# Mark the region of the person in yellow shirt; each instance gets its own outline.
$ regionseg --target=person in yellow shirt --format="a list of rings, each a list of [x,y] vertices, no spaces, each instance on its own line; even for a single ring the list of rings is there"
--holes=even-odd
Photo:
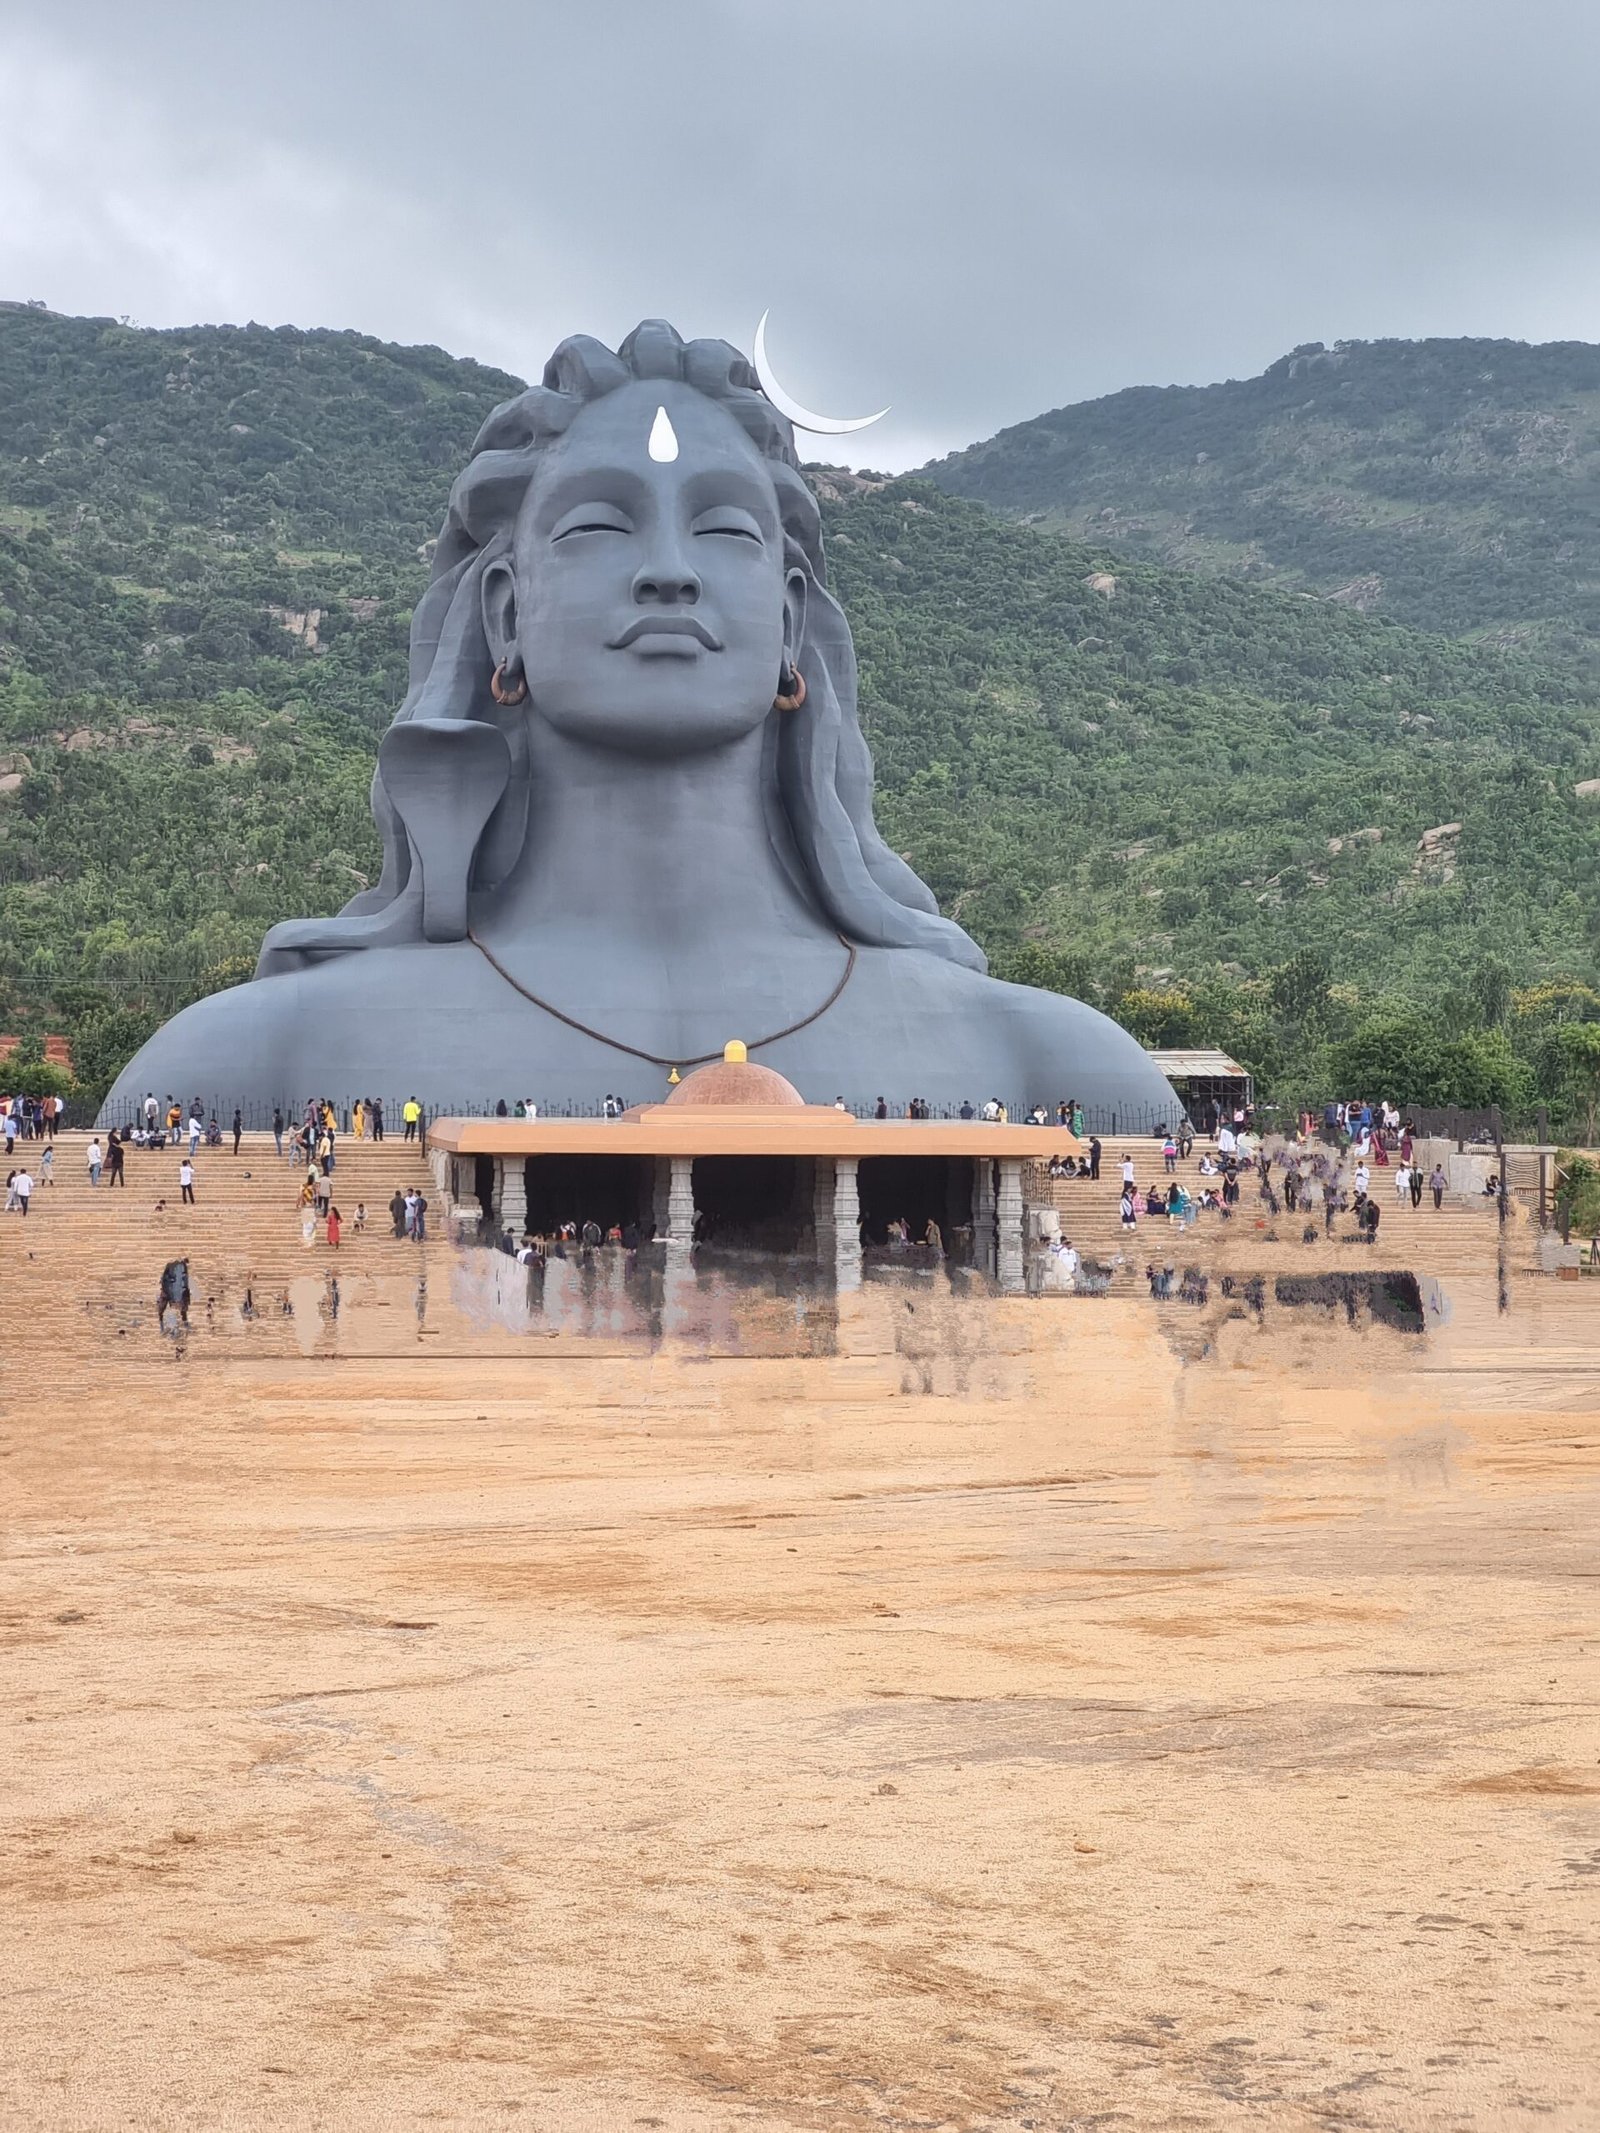
[[[422,1109],[418,1101],[413,1097],[407,1100],[403,1108],[403,1117],[404,1125],[403,1140],[408,1141],[420,1139],[420,1124],[422,1116]]]

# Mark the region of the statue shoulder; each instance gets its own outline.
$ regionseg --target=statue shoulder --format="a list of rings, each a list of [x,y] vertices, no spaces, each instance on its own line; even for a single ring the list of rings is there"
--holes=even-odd
[[[122,1070],[101,1111],[107,1123],[115,1124],[153,1089],[162,1099],[167,1091],[192,1091],[232,1102],[241,1087],[271,1087],[279,1084],[296,1018],[296,978],[292,975],[254,980],[195,1001],[161,1027]]]
[[[1002,996],[1022,1038],[1026,1069],[1044,1102],[1077,1096],[1096,1111],[1118,1115],[1125,1123],[1137,1119],[1150,1126],[1179,1119],[1182,1109],[1170,1085],[1138,1040],[1120,1024],[1089,1004],[1069,996],[1000,981],[989,981]]]

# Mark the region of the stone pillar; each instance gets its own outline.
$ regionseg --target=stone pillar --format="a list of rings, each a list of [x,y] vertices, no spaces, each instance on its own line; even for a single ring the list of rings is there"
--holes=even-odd
[[[519,1241],[526,1226],[527,1206],[525,1160],[520,1157],[495,1157],[495,1211],[500,1230],[509,1233]]]
[[[678,1246],[689,1246],[693,1240],[695,1214],[692,1178],[693,1158],[688,1156],[674,1156],[669,1159],[670,1167],[667,1232],[669,1242]]]
[[[973,1260],[976,1271],[992,1278],[996,1270],[996,1228],[993,1160],[984,1156],[974,1161],[972,1199]]]
[[[858,1159],[845,1157],[834,1159],[833,1223],[836,1287],[841,1292],[860,1288],[862,1262],[858,1184]]]
[[[455,1222],[459,1235],[469,1238],[478,1233],[482,1220],[482,1210],[477,1199],[475,1161],[470,1157],[455,1157],[449,1163],[450,1173],[447,1194],[447,1215]]]
[[[670,1219],[671,1160],[663,1155],[652,1158],[653,1175],[651,1213],[654,1224],[656,1241],[664,1241],[668,1234]]]
[[[836,1257],[835,1200],[835,1163],[832,1157],[819,1156],[815,1159],[813,1185],[813,1223],[817,1263],[822,1269],[833,1270]]]
[[[999,1165],[999,1185],[996,1206],[997,1253],[997,1281],[1002,1293],[1022,1293],[1025,1286],[1025,1261],[1023,1227],[1022,1164],[1019,1158],[1001,1158]]]

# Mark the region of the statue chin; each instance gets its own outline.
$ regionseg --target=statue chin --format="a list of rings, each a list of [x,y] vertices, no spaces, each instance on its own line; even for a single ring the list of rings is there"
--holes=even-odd
[[[662,673],[660,666],[643,666],[633,679],[638,684],[630,695],[612,696],[600,703],[578,703],[556,691],[547,696],[535,688],[530,691],[533,713],[553,733],[578,744],[646,760],[662,760],[703,753],[732,745],[759,728],[771,712],[770,700],[752,705],[730,703],[707,688],[705,678],[692,670],[682,678]]]
[[[198,1093],[222,1108],[417,1094],[434,1110],[532,1095],[548,1107],[660,1096],[667,1072],[626,1049],[686,1063],[740,1037],[814,1101],[1049,1104],[1071,1096],[1135,1129],[1178,1115],[1173,1094],[1129,1035],[1082,1004],[989,980],[981,953],[877,831],[849,625],[828,590],[818,514],[788,427],[739,351],[648,320],[614,352],[582,336],[561,344],[537,385],[493,413],[455,487],[411,633],[411,688],[379,750],[371,800],[385,855],[381,879],[339,914],[274,927],[255,981],[185,1009],[124,1070],[102,1116],[121,1124],[147,1091]]]

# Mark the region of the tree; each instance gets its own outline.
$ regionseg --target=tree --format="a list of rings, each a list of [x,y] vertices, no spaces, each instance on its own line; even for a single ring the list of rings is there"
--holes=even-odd
[[[0,1078],[4,1078],[9,1086],[31,1096],[68,1096],[72,1086],[72,1077],[65,1069],[45,1059],[41,1042],[35,1035],[22,1039],[0,1067]]]
[[[1480,960],[1469,987],[1469,997],[1478,1020],[1484,1027],[1492,1029],[1504,1024],[1511,1010],[1513,995],[1511,965],[1499,954],[1491,954]]]
[[[1133,988],[1123,993],[1116,1003],[1115,1017],[1143,1043],[1156,1048],[1181,1046],[1192,1041],[1194,1033],[1194,1002],[1185,990],[1173,988]]]
[[[1600,1231],[1600,1164],[1571,1150],[1558,1150],[1556,1160],[1556,1207],[1565,1227],[1592,1235]]]
[[[1531,1098],[1532,1075],[1528,1066],[1516,1054],[1505,1032],[1498,1028],[1467,1033],[1444,1047],[1440,1065],[1440,1102],[1475,1109],[1496,1107],[1504,1114],[1521,1111]]]
[[[1008,982],[1040,988],[1080,998],[1088,996],[1092,982],[1089,964],[1084,957],[1047,947],[1033,940],[1024,942],[997,955],[991,964],[991,974]]]
[[[1557,1044],[1568,1090],[1583,1114],[1586,1145],[1595,1145],[1597,1117],[1600,1113],[1600,1023],[1565,1023],[1558,1032]]]
[[[95,1101],[104,1096],[125,1063],[146,1042],[158,1024],[160,1017],[147,1011],[117,1007],[91,1015],[73,1027],[70,1037],[77,1089]]]
[[[1444,1075],[1443,1044],[1435,1030],[1414,1011],[1393,1009],[1364,1021],[1354,1034],[1331,1048],[1330,1064],[1334,1085],[1341,1095],[1388,1099],[1404,1105],[1431,1105],[1448,1100],[1439,1094]]]
[[[1319,1027],[1323,1024],[1331,973],[1327,955],[1318,950],[1303,947],[1277,968],[1270,981],[1270,991],[1273,1005],[1280,1015],[1301,1029],[1311,1026]]]

